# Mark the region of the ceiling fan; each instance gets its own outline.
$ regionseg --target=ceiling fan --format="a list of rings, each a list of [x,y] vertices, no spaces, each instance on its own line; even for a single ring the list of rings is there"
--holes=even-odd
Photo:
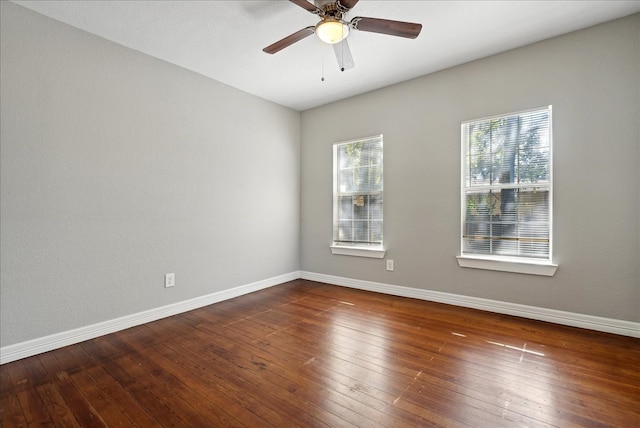
[[[306,0],[288,0],[293,3],[322,18],[315,26],[308,26],[264,48],[264,52],[273,54],[315,33],[323,42],[333,45],[340,69],[343,71],[354,66],[353,59],[346,39],[351,29],[414,39],[419,35],[422,28],[421,24],[376,18],[362,17],[356,17],[348,21],[343,20],[345,16],[360,0],[315,0],[315,5]]]

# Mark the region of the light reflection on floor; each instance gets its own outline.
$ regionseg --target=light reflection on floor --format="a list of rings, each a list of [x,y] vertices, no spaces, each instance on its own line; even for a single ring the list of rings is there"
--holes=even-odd
[[[544,364],[537,358],[545,358],[545,353],[527,348],[527,343],[517,346],[506,344],[496,340],[488,340],[484,337],[456,332],[451,332],[452,336],[472,341],[484,358],[490,358],[495,376],[492,380],[492,385],[484,390],[486,401],[502,408],[502,418],[506,421],[518,423],[518,415],[526,414],[539,418],[539,421],[551,421],[562,425],[562,421],[557,419],[554,394],[548,391],[553,389],[549,384],[550,380],[556,378],[558,374],[554,369],[554,364],[552,360],[545,359]],[[487,372],[483,373],[482,366],[487,364],[486,360],[482,362],[474,362],[473,352],[464,361],[468,369],[463,370],[462,377],[472,378],[477,376],[486,380]],[[506,351],[504,355],[497,354],[497,358],[492,357],[491,347],[497,351],[500,347]],[[484,349],[490,350],[489,354],[484,353]],[[485,344],[491,345],[488,349]],[[536,345],[542,347],[545,345]]]
[[[546,384],[558,374],[553,372],[553,361],[542,364],[537,359],[546,357],[540,345],[524,343],[518,346],[487,339],[487,335],[453,331],[449,339],[430,344],[432,357],[412,361],[412,357],[400,354],[397,349],[398,343],[390,340],[394,333],[389,331],[388,316],[372,313],[360,313],[353,303],[335,300],[335,305],[314,315],[330,318],[332,327],[324,331],[318,339],[330,350],[328,354],[307,359],[301,363],[324,373],[332,387],[323,389],[325,409],[336,409],[336,414],[345,411],[367,415],[373,426],[393,426],[397,421],[395,412],[406,406],[428,406],[423,400],[435,392],[459,408],[483,408],[488,413],[502,418],[505,423],[525,424],[532,420],[522,417],[526,414],[544,422],[561,423],[554,413],[555,400]],[[397,365],[400,359],[404,365],[402,372],[391,372],[388,367]],[[436,366],[446,360],[447,373],[439,373]],[[429,326],[416,326],[417,331]],[[433,358],[441,360],[437,365]]]

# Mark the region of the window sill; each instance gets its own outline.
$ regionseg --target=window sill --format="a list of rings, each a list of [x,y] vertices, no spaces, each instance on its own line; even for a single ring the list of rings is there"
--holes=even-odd
[[[505,257],[501,258],[494,257],[490,258],[486,257],[465,255],[456,257],[460,267],[467,268],[481,269],[499,271],[546,276],[553,276],[559,266],[546,260],[542,260],[528,259],[524,260]]]
[[[330,247],[332,254],[337,255],[341,255],[361,257],[375,258],[380,259],[384,258],[386,251],[382,246],[343,246],[333,245]]]

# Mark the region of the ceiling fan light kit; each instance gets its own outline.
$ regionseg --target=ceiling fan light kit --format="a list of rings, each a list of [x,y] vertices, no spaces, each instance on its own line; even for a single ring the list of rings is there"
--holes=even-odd
[[[349,26],[342,21],[331,18],[327,18],[318,23],[315,28],[315,33],[320,39],[322,41],[328,44],[334,44],[340,42],[348,36],[349,32]]]
[[[336,46],[339,42],[342,49],[334,49],[339,64],[342,70],[353,67],[353,59],[346,41],[351,29],[368,32],[414,39],[419,35],[422,28],[421,24],[376,18],[356,17],[348,22],[343,20],[344,15],[349,12],[360,0],[315,0],[315,5],[306,0],[288,0],[291,2],[313,14],[317,15],[322,19],[316,25],[304,28],[264,48],[264,52],[273,54],[305,38],[314,33],[325,43]],[[348,63],[349,67],[343,65]]]

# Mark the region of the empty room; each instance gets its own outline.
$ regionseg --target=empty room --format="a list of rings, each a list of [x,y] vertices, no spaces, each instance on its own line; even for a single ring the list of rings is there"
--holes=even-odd
[[[75,427],[640,427],[640,1],[392,1],[354,0],[228,1],[58,1],[0,0],[0,427],[56,426]]]

